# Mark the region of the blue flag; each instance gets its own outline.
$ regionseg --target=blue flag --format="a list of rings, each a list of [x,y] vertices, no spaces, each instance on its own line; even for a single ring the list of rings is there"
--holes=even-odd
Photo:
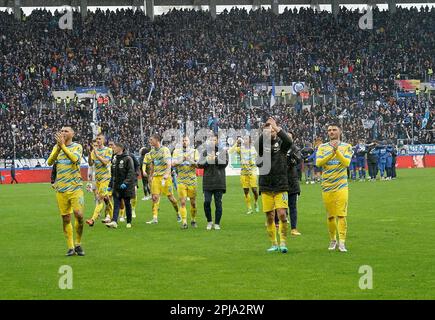
[[[424,118],[423,118],[422,122],[421,129],[424,129],[427,125],[429,120],[430,114],[429,110],[429,106],[427,105],[425,112]]]

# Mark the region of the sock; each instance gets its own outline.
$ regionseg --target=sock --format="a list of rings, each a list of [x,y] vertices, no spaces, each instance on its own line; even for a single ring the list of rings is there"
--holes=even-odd
[[[152,208],[153,218],[156,219],[157,219],[158,215],[159,205],[159,201],[157,202],[153,202],[152,204]]]
[[[96,207],[95,207],[93,215],[91,219],[95,221],[97,220],[99,215],[103,209],[104,207],[104,201],[99,201],[101,202],[97,202]]]
[[[78,220],[76,217],[74,225],[76,240],[76,245],[80,245],[81,243],[81,239],[83,231],[83,218],[79,218]]]
[[[135,211],[137,202],[137,192],[135,196],[132,200],[131,198],[131,206],[133,211]]]
[[[288,229],[288,225],[287,221],[281,221],[280,219],[279,224],[280,242],[281,246],[286,246],[287,238]]]
[[[191,221],[195,221],[197,212],[197,208],[196,207],[192,207],[192,205],[190,209]]]
[[[173,207],[177,214],[179,214],[179,210],[178,203],[176,202],[171,204],[173,205]]]
[[[125,208],[121,209],[120,209],[119,213],[120,217],[125,218]]]
[[[272,224],[269,224],[269,221],[267,224],[267,230],[268,236],[272,243],[272,245],[277,245],[276,228],[275,224],[273,221]]]
[[[330,239],[332,242],[332,240],[336,240],[336,236],[337,226],[335,217],[330,217],[332,218],[328,218],[328,227]]]
[[[64,224],[63,226],[64,234],[66,238],[67,241],[67,245],[69,249],[73,249],[74,248],[73,235],[73,230],[71,222],[67,223],[69,224]]]
[[[114,210],[113,202],[110,200],[109,200],[106,205],[106,209],[105,210],[106,216],[109,215],[111,220],[113,217],[113,208]]]
[[[248,209],[252,209],[251,204],[251,198],[249,193],[244,195],[245,201],[246,204]]]
[[[346,217],[338,217],[338,227],[339,239],[341,242],[345,242],[346,238],[347,228],[347,222]]]
[[[196,206],[195,208],[191,206],[190,207],[190,217],[191,221],[195,221],[196,217]]]
[[[182,218],[183,223],[187,223],[187,211],[186,207],[181,207],[180,210],[180,214]]]

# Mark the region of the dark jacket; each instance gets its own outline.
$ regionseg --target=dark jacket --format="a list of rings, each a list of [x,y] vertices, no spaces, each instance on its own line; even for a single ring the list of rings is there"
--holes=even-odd
[[[134,197],[135,193],[136,178],[135,177],[134,164],[132,158],[128,154],[124,153],[123,154],[115,156],[112,162],[110,187],[111,187],[113,191],[113,195],[116,197]],[[124,183],[127,185],[127,189],[123,190],[120,189],[120,185]]]
[[[377,163],[378,159],[378,157],[376,153],[375,154],[376,145],[374,144],[372,144],[368,146],[367,153],[367,159],[368,163],[372,163],[373,164]]]
[[[299,176],[297,168],[301,164],[302,160],[301,153],[299,149],[293,144],[289,151],[288,152],[287,156],[288,176],[288,194],[296,194],[300,195],[301,190],[300,192]]]
[[[268,173],[262,174],[260,168],[259,185],[260,192],[288,192],[287,157],[287,153],[293,144],[289,136],[285,131],[281,130],[277,135],[277,137],[271,141],[271,148],[263,146],[263,133],[258,139],[255,144],[255,147],[259,156],[257,159],[258,160],[257,165],[261,167],[264,165],[261,158],[266,159],[270,159],[271,163],[270,162],[271,167]]]
[[[132,158],[133,162],[135,175],[134,174],[135,180],[135,184],[138,188],[139,187],[138,182],[138,174],[139,176],[141,171],[141,167],[140,163],[134,155],[133,153],[129,153],[128,155]]]
[[[204,148],[200,153],[200,158],[198,163],[198,167],[204,169],[203,182],[203,191],[213,191],[220,190],[226,193],[226,174],[225,169],[227,166],[229,161],[228,154],[227,150],[223,150],[217,146],[215,148],[215,154],[214,163],[207,163],[207,150]]]

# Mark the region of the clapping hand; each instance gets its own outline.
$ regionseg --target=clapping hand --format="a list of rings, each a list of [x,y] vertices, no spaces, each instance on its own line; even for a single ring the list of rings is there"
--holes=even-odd
[[[55,138],[58,146],[60,147],[65,144],[65,139],[61,133],[59,132],[55,134]]]
[[[334,150],[335,151],[337,150],[338,146],[340,143],[340,141],[338,140],[334,140],[329,143],[330,145]]]

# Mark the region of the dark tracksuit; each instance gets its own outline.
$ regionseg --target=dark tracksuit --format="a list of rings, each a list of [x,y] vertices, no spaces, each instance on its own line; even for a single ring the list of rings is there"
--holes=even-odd
[[[16,165],[12,164],[11,169],[11,184],[15,183],[14,182],[18,184],[18,182],[16,178],[16,171],[15,166]]]
[[[148,181],[148,177],[143,175],[142,172],[142,167],[145,155],[146,154],[142,154],[139,160],[140,170],[140,174],[142,181],[144,191],[144,195],[147,196],[149,196],[151,193]]]
[[[367,162],[369,171],[369,175],[371,179],[376,179],[378,168],[378,164],[377,166],[378,160],[378,155],[376,151],[376,147],[375,145],[371,145],[368,147],[367,156]]]
[[[52,167],[51,175],[50,179],[50,183],[53,185],[55,183],[57,174],[57,167],[55,162]]]
[[[299,177],[297,168],[301,164],[302,160],[301,154],[299,149],[293,144],[287,155],[288,181],[289,186],[288,189],[288,200],[290,221],[291,225],[291,229],[297,229],[297,199],[300,194],[300,190]],[[275,222],[277,226],[279,222],[278,215],[275,215]]]
[[[200,154],[200,159],[197,167],[204,169],[203,180],[204,204],[204,209],[207,220],[207,222],[212,222],[211,204],[212,196],[214,196],[215,204],[215,224],[220,224],[222,213],[222,199],[223,195],[226,191],[226,175],[225,168],[227,167],[229,159],[228,156],[228,152],[217,146],[215,148],[215,157],[212,163],[207,163],[207,151],[205,148]]]
[[[392,178],[396,178],[397,177],[396,170],[396,162],[397,154],[397,150],[393,145],[392,158]]]
[[[125,207],[126,209],[127,223],[131,223],[132,219],[132,210],[130,202],[130,199],[135,196],[136,174],[134,168],[134,162],[132,158],[127,153],[123,153],[123,154],[115,156],[112,162],[110,187],[113,191],[114,209],[112,221],[117,222],[118,218],[121,200],[124,200]],[[127,188],[123,190],[119,187],[123,184],[127,184]]]

